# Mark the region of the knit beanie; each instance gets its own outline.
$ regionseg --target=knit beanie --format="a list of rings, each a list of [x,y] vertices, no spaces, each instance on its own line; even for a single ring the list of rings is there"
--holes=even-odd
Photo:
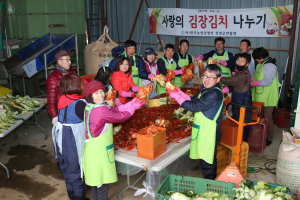
[[[98,81],[91,79],[93,78],[87,77],[83,80],[84,90],[84,95],[87,99],[89,95],[96,92],[100,89],[102,89],[104,91],[105,89],[102,83]]]

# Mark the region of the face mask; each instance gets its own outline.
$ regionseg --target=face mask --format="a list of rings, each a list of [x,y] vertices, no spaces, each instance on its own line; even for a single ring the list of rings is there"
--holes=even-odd
[[[244,70],[245,68],[245,66],[241,66],[236,64],[237,65],[235,65],[237,70],[240,71]]]

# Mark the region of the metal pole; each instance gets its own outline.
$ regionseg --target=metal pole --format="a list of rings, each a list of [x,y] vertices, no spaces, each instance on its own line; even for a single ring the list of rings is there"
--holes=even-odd
[[[77,38],[77,34],[75,34],[75,38],[76,52],[76,58],[77,64],[76,62],[77,68],[77,74],[79,77],[79,64],[78,51]]]
[[[298,6],[298,0],[294,0],[293,9],[292,29],[291,32],[289,48],[289,58],[287,70],[286,77],[284,95],[284,108],[288,107],[287,106],[287,98],[289,86],[290,85],[291,73],[294,57],[293,53],[295,38],[295,32],[297,24],[296,25],[297,19],[298,12],[297,14]]]
[[[179,36],[175,36],[175,51],[177,52],[179,49]],[[176,8],[180,8],[180,0],[176,0]]]
[[[45,72],[45,77],[47,81],[48,76],[47,67],[47,57],[46,59],[47,56],[46,55],[48,54],[44,53],[44,58]]]
[[[26,96],[26,92],[25,83],[25,78],[23,76],[22,80],[23,78],[23,86],[24,96]]]
[[[137,13],[135,18],[134,23],[132,27],[131,32],[129,38],[130,39],[131,39],[135,26],[140,12],[143,2],[143,0],[141,0]]]

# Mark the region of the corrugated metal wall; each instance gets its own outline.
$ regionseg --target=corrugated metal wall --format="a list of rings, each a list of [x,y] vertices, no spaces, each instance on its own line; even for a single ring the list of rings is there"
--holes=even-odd
[[[115,41],[126,41],[129,37],[140,2],[140,0],[107,0],[108,6],[108,20],[110,37]],[[209,0],[211,1],[203,0],[180,0],[180,8],[195,9],[228,9],[251,8],[269,7],[289,5],[293,4],[293,0]],[[149,43],[158,43],[157,36],[149,33],[149,27],[148,20],[146,20],[146,24],[142,41],[141,38],[145,22],[147,10],[146,4],[144,2],[132,36],[132,39],[138,43],[140,42]],[[269,38],[261,37],[263,38],[252,37],[250,38],[245,38],[250,40],[253,48],[262,47],[269,49],[289,50],[289,38]],[[279,78],[282,79],[288,55],[288,51],[269,51],[271,57],[276,57],[279,70]],[[176,0],[147,0],[151,8],[176,8]],[[185,37],[180,37],[180,39],[188,39],[191,44],[213,45],[215,37],[210,37],[189,36]],[[197,56],[212,50],[212,47],[199,47],[191,46],[188,52],[192,55]],[[226,41],[226,45],[239,47],[242,37],[224,37]],[[146,47],[152,47],[156,50],[159,49],[157,45],[142,44],[137,46],[137,50],[141,49],[139,53],[142,54]],[[160,35],[162,40],[167,43],[175,43],[175,36]],[[235,54],[239,52],[238,48],[228,48],[227,50]],[[118,37],[117,20],[119,25],[119,35]],[[118,13],[116,15],[116,8]]]

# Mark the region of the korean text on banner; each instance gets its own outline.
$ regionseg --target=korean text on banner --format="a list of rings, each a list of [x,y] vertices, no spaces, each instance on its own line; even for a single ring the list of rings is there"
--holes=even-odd
[[[221,36],[232,37],[290,37],[292,25],[292,18],[293,5],[287,5],[289,6],[242,9],[191,9],[169,8],[148,8],[149,18],[149,29],[150,33],[157,34],[188,36],[210,36],[217,37]]]

